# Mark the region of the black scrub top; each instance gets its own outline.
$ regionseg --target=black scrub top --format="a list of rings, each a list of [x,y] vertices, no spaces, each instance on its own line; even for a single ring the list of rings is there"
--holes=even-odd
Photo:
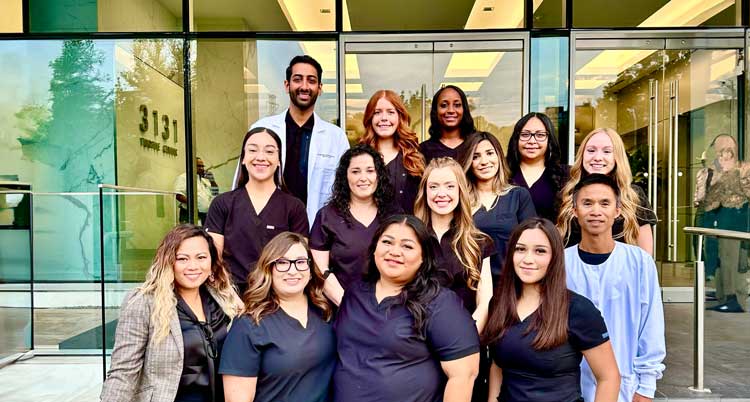
[[[466,152],[466,145],[467,147],[469,137],[467,135],[462,143],[455,148],[451,148],[442,143],[438,138],[432,137],[420,144],[420,150],[424,157],[426,165],[433,159],[441,157],[449,157],[455,160],[460,161],[461,156]]]
[[[558,188],[550,174],[550,169],[546,168],[541,177],[530,186],[527,183],[520,168],[511,179],[512,183],[528,190],[538,216],[549,220],[556,224],[559,211],[559,194],[562,188]],[[563,183],[568,180],[569,173],[569,169],[567,165],[563,165]]]
[[[254,402],[295,401],[324,402],[329,400],[329,387],[336,360],[336,341],[331,323],[323,320],[320,311],[311,305],[308,310],[308,318],[307,327],[303,327],[299,321],[289,315],[280,308],[275,312],[263,317],[257,326],[251,317],[245,315],[235,320],[225,342],[219,373],[243,377],[258,377]]]
[[[435,262],[437,269],[437,279],[443,287],[450,289],[458,295],[467,311],[471,314],[476,308],[476,291],[469,288],[467,283],[468,275],[465,268],[459,260],[451,245],[455,232],[455,228],[451,227],[442,237],[439,241],[434,231],[430,228],[432,238]],[[495,250],[492,239],[487,239],[487,241],[480,244],[481,254],[481,259],[477,268],[481,271],[482,263],[485,258],[494,256]]]
[[[205,288],[201,286],[200,291],[202,305],[206,321],[200,322],[186,302],[177,293],[177,313],[182,333],[184,352],[183,368],[175,402],[200,401],[211,402],[224,400],[222,381],[218,374],[221,348],[227,335],[227,327],[230,321],[219,305]],[[217,353],[214,359],[210,357],[213,353]],[[214,391],[212,398],[211,393],[212,387]]]
[[[404,168],[403,155],[400,151],[396,157],[387,164],[386,168],[389,174],[390,181],[394,191],[394,199],[404,213],[409,214],[413,214],[414,205],[417,195],[421,177],[409,175],[408,171]]]
[[[253,270],[263,248],[274,236],[286,231],[291,231],[307,236],[309,228],[305,206],[299,199],[278,189],[274,191],[263,210],[258,215],[244,186],[231,191],[221,194],[211,203],[205,225],[208,232],[224,235],[223,259],[227,262],[235,284],[246,285],[248,274]]]
[[[428,303],[427,310],[426,339],[419,339],[413,327],[413,317],[403,305],[397,303],[398,297],[386,297],[378,304],[375,294],[375,284],[366,282],[358,282],[345,292],[334,327],[337,338],[338,359],[333,378],[334,402],[425,402],[442,401],[446,378],[439,362],[459,359],[479,352],[479,340],[474,322],[469,314],[462,306],[460,300],[452,291],[442,288],[436,297]]]
[[[361,279],[368,262],[368,248],[381,220],[386,217],[377,216],[367,227],[349,215],[346,219],[334,206],[328,204],[318,211],[310,235],[309,243],[311,249],[322,251],[329,251],[329,268],[346,291],[350,284]],[[323,270],[327,267],[319,267]]]
[[[657,222],[657,218],[645,193],[638,185],[632,184],[631,186],[638,196],[638,207],[636,211],[636,216],[639,227],[648,224],[654,226]],[[571,222],[569,232],[569,236],[566,241],[565,248],[581,243],[581,229],[576,217],[574,217]],[[612,227],[612,235],[615,240],[624,243],[625,241],[623,234],[624,228],[624,217],[618,216],[615,220]]]
[[[523,401],[546,402],[564,402],[583,401],[580,386],[580,366],[583,351],[593,348],[609,340],[607,328],[599,310],[586,298],[569,290],[570,298],[568,324],[568,338],[566,343],[551,349],[541,351],[533,349],[532,344],[537,332],[534,331],[524,334],[537,312],[532,313],[523,321],[515,324],[509,328],[500,340],[490,345],[490,352],[493,362],[502,369],[503,378],[499,400],[506,402]]]
[[[477,228],[492,238],[496,250],[490,260],[493,279],[493,283],[497,283],[505,258],[508,241],[511,233],[515,227],[526,219],[537,216],[533,201],[527,189],[519,187],[512,187],[507,194],[497,197],[491,209],[487,210],[483,205],[474,213],[473,219]]]

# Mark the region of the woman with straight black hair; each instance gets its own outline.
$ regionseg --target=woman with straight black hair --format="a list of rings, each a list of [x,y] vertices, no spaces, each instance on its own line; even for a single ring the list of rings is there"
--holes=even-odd
[[[580,385],[580,367],[583,356],[597,378],[596,400],[591,402],[613,402],[618,400],[620,377],[605,323],[599,311],[587,298],[566,289],[565,264],[562,239],[555,226],[549,220],[534,217],[522,222],[511,234],[508,251],[497,292],[491,302],[489,320],[482,334],[482,343],[489,346],[493,362],[490,372],[488,401],[583,402]]]
[[[324,293],[334,304],[338,305],[345,290],[353,283],[361,280],[367,257],[366,250],[380,222],[392,214],[400,212],[400,208],[394,202],[392,189],[383,159],[371,146],[359,144],[346,151],[340,161],[336,172],[331,199],[317,214],[310,233],[310,247],[316,264],[325,280]]]
[[[333,379],[334,401],[381,402],[398,402],[469,401],[478,367],[479,349],[478,337],[471,317],[456,294],[440,286],[436,278],[430,234],[422,222],[410,215],[397,215],[384,220],[374,235],[367,254],[370,258],[365,279],[351,286],[344,295],[334,326],[337,338],[338,361]]]
[[[429,139],[420,144],[420,149],[425,159],[426,166],[433,158],[448,157],[458,160],[465,148],[463,145],[465,141],[475,130],[475,124],[469,108],[468,100],[463,90],[454,85],[446,85],[437,91],[432,100],[430,115]]]
[[[548,219],[554,223],[557,219],[560,202],[560,192],[568,180],[569,172],[569,167],[561,162],[561,149],[551,121],[544,113],[532,112],[522,117],[516,124],[508,144],[508,152],[507,159],[511,183],[527,189],[531,195],[538,216]]]
[[[242,149],[240,155],[240,172],[234,190],[219,195],[211,204],[205,226],[207,231],[213,238],[217,248],[228,265],[234,281],[241,293],[246,289],[248,276],[257,262],[263,248],[275,235],[287,231],[308,235],[309,225],[304,204],[297,198],[286,192],[282,174],[281,141],[278,135],[271,130],[263,127],[256,127],[247,132],[242,142]]]

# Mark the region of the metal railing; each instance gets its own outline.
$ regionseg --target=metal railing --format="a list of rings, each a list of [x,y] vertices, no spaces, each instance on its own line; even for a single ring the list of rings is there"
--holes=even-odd
[[[728,230],[697,227],[684,227],[684,233],[698,236],[693,308],[694,312],[693,343],[693,386],[689,387],[692,391],[709,393],[711,389],[705,388],[704,379],[704,321],[705,299],[705,268],[702,254],[704,241],[705,236],[728,239],[739,240],[750,240],[750,233]]]

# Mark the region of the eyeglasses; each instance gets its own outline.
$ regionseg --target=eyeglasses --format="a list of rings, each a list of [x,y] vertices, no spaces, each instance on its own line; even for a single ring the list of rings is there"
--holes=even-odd
[[[199,326],[203,332],[205,341],[204,346],[206,349],[206,353],[208,357],[212,359],[216,359],[218,355],[217,352],[217,348],[216,344],[214,340],[214,334],[212,329],[210,325],[206,322],[198,322]]]
[[[539,142],[543,142],[547,140],[548,134],[547,132],[543,131],[534,132],[526,131],[521,131],[520,134],[520,139],[523,141],[529,141],[532,136],[536,139],[535,140]]]
[[[280,258],[273,262],[275,269],[279,272],[288,272],[293,264],[297,271],[306,271],[310,269],[310,259],[306,258],[299,259],[293,260],[289,260],[284,258]]]

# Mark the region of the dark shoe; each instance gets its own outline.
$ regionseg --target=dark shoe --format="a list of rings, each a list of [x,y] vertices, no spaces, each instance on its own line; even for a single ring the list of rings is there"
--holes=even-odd
[[[736,297],[735,299],[731,299],[726,303],[711,307],[706,309],[719,312],[732,313],[740,313],[745,312],[741,305],[737,302]]]

